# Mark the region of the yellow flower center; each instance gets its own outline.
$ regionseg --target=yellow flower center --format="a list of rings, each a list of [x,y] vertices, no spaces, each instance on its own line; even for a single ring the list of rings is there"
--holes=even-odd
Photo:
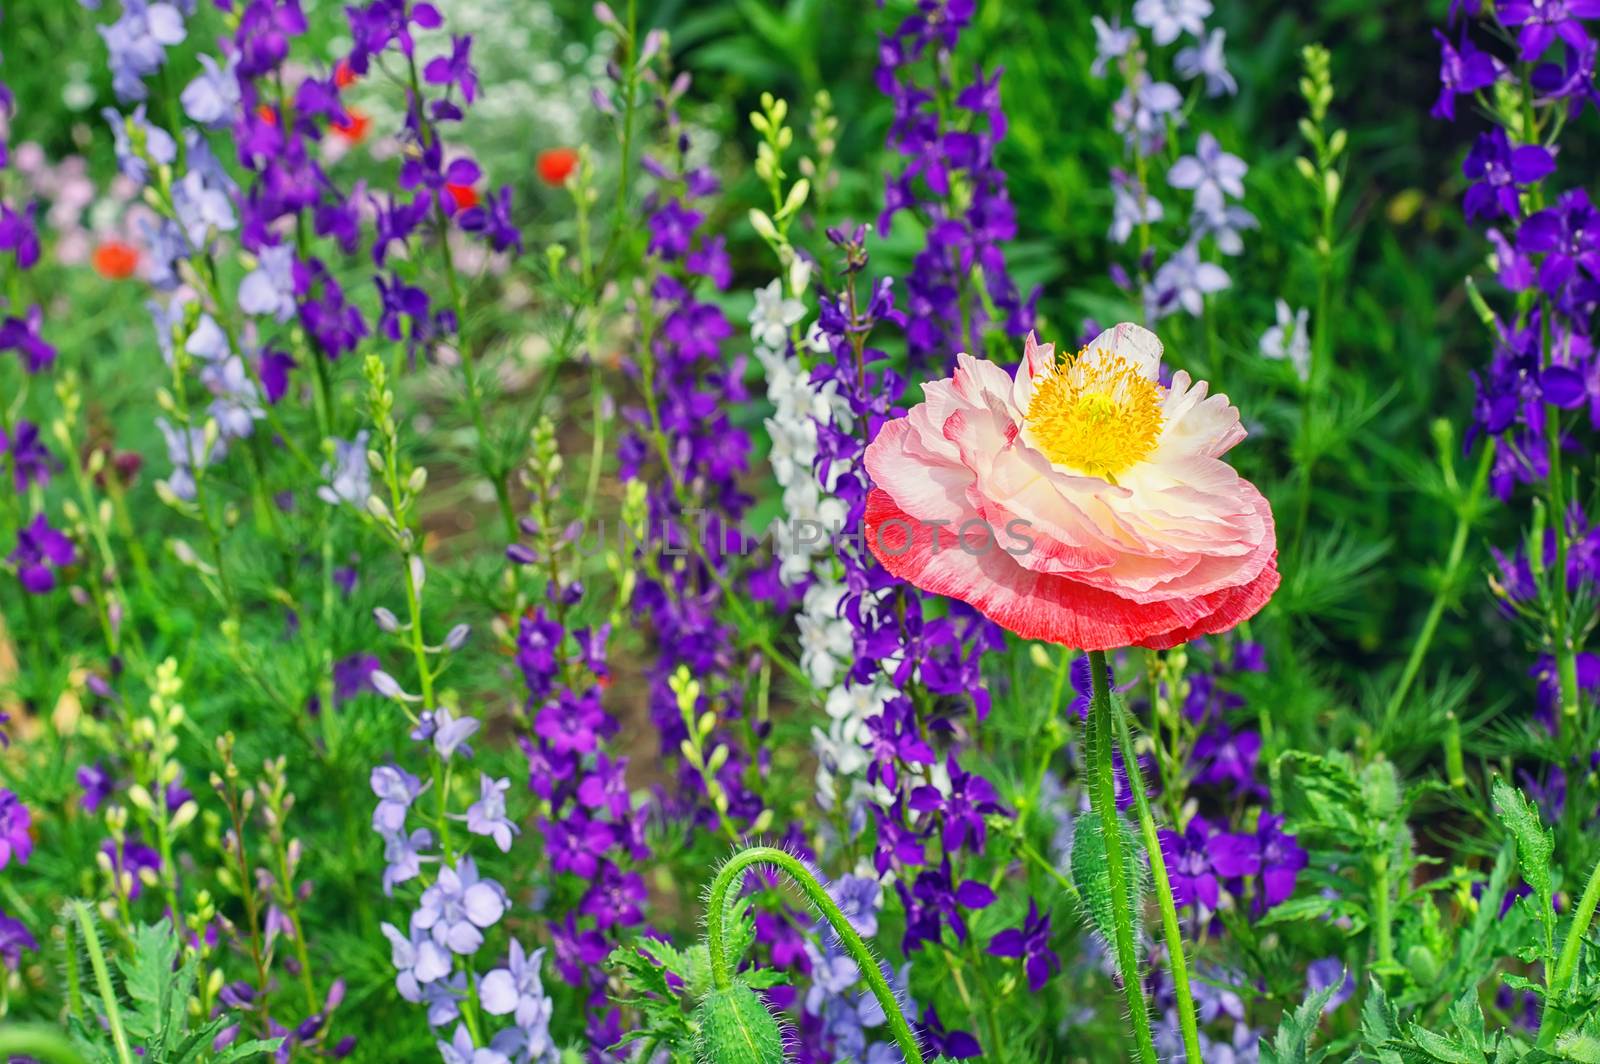
[[[1025,430],[1030,442],[1052,461],[1090,475],[1111,478],[1141,462],[1155,450],[1163,424],[1163,387],[1140,374],[1134,362],[1103,349],[1091,360],[1086,349],[1075,356],[1066,356],[1035,381],[1034,393],[1025,415]]]

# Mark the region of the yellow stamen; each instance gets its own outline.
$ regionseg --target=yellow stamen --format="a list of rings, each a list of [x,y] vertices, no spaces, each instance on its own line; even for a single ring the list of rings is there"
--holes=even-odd
[[[1154,451],[1162,429],[1164,390],[1159,383],[1142,376],[1133,362],[1103,349],[1091,360],[1086,349],[1074,357],[1068,355],[1035,381],[1034,393],[1026,413],[1024,431],[1029,441],[1053,462],[1095,476],[1111,478],[1139,463]]]

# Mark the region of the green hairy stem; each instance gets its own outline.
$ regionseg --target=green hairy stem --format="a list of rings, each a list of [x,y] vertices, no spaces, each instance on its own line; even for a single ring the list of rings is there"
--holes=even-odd
[[[1091,805],[1102,825],[1111,896],[1120,902],[1112,906],[1115,948],[1131,1025],[1141,1061],[1145,1064],[1156,1064],[1157,1060],[1140,979],[1135,930],[1130,914],[1120,900],[1126,897],[1131,874],[1127,866],[1115,797],[1113,750],[1115,738],[1105,652],[1089,651],[1093,691],[1087,740],[1093,785],[1090,792]]]
[[[871,951],[819,880],[800,860],[783,850],[772,847],[756,846],[737,853],[720,869],[712,884],[708,904],[708,949],[714,985],[719,991],[730,988],[736,959],[727,955],[725,928],[729,892],[745,871],[759,865],[774,865],[790,877],[827,921],[858,966],[870,989],[884,1011],[890,1032],[908,1064],[924,1064],[925,1058],[896,998]]]

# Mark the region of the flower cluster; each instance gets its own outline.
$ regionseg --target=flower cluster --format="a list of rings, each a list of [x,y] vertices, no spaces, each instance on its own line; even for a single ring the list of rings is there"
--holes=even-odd
[[[1183,92],[1171,82],[1155,80],[1151,73],[1153,53],[1185,41],[1172,58],[1171,67],[1185,80],[1202,83],[1207,97],[1236,94],[1238,87],[1226,64],[1224,29],[1207,29],[1206,20],[1212,13],[1211,0],[1139,0],[1131,10],[1135,25],[1149,33],[1148,46],[1140,30],[1093,16],[1097,52],[1091,73],[1102,78],[1115,68],[1121,75],[1124,90],[1113,106],[1114,127],[1123,139],[1132,170],[1112,170],[1113,214],[1109,237],[1121,245],[1137,233],[1145,317],[1149,324],[1178,311],[1199,317],[1206,297],[1231,286],[1227,270],[1204,254],[1207,247],[1229,257],[1244,250],[1243,233],[1258,226],[1254,215],[1237,202],[1245,195],[1242,180],[1248,168],[1243,160],[1224,149],[1214,134],[1201,130],[1191,151],[1178,157],[1164,172],[1167,190],[1190,194],[1190,213],[1173,238],[1174,250],[1157,265],[1152,228],[1169,219],[1167,209],[1152,186],[1152,170],[1171,157],[1169,139],[1187,123]]]
[[[900,173],[888,175],[877,229],[885,237],[897,212],[916,211],[926,227],[925,241],[905,279],[908,315],[907,344],[914,365],[944,367],[957,350],[984,351],[986,330],[1019,337],[1033,327],[1037,291],[1024,300],[1010,276],[1002,246],[1016,234],[1016,213],[995,155],[1008,130],[1000,95],[1001,72],[976,70],[970,83],[929,85],[919,82],[919,71],[929,62],[947,78],[963,31],[971,21],[974,5],[963,0],[920,0],[916,10],[879,39],[877,84],[893,103],[894,118],[888,134],[888,147],[908,160]]]

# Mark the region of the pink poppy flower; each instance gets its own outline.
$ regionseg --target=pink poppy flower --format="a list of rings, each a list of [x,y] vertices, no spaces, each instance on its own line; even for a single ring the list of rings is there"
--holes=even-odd
[[[1030,336],[1014,379],[994,363],[961,354],[954,377],[925,385],[925,401],[884,426],[866,451],[866,466],[875,484],[866,508],[867,543],[887,570],[922,589],[968,602],[999,624],[1021,636],[1093,651],[1132,646],[1164,649],[1198,636],[1226,631],[1258,612],[1278,586],[1274,519],[1264,497],[1221,459],[1245,434],[1237,409],[1180,370],[1166,387],[1159,380],[1161,345],[1150,331],[1127,322],[1104,332],[1074,357],[1062,358]]]

